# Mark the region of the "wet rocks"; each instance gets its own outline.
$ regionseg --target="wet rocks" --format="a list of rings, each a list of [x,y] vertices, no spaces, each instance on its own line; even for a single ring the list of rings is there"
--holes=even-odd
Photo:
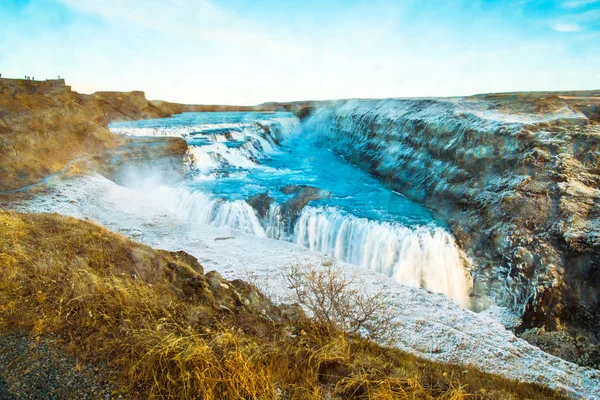
[[[282,219],[289,227],[293,225],[305,206],[310,202],[328,197],[330,193],[317,187],[306,185],[296,185],[290,184],[281,188],[280,192],[287,195],[293,195],[291,198],[281,204],[280,209]],[[266,193],[262,193],[250,197],[246,201],[256,212],[260,218],[267,218],[271,205],[276,201]]]
[[[264,218],[268,215],[270,206],[275,200],[271,197],[270,197],[267,192],[259,194],[250,197],[246,201],[255,211],[260,218]]]
[[[288,220],[292,225],[300,214],[303,208],[311,201],[321,199],[330,196],[329,192],[313,186],[303,185],[286,185],[280,189],[281,192],[288,195],[294,194],[294,197],[293,197],[282,204],[282,214],[286,220]]]

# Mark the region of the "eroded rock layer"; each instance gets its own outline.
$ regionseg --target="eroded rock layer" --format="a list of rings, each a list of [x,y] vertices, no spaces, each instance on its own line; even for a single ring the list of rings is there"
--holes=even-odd
[[[353,100],[339,106],[318,109],[307,123],[324,134],[326,144],[352,162],[377,175],[405,195],[430,207],[447,220],[452,231],[472,261],[473,297],[479,307],[485,307],[490,301],[513,310],[524,316],[524,327],[539,326],[554,329],[564,323],[596,333],[600,331],[600,233],[599,216],[600,128],[574,105],[557,95],[547,94],[512,95],[506,94],[447,99],[418,99],[367,101]]]

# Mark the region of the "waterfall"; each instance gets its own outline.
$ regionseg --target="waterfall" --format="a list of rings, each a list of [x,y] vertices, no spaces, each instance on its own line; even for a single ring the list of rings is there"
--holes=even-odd
[[[328,255],[342,261],[384,274],[398,282],[442,293],[464,306],[468,306],[469,281],[462,264],[459,250],[451,234],[425,213],[412,210],[421,206],[406,200],[381,199],[375,206],[394,210],[369,219],[357,217],[351,207],[369,207],[374,198],[359,194],[373,188],[364,183],[366,178],[353,174],[354,168],[344,164],[344,168],[324,156],[320,159],[334,164],[318,164],[320,168],[331,168],[341,175],[316,175],[325,178],[302,177],[303,169],[287,170],[286,158],[290,154],[307,154],[306,163],[314,163],[311,157],[319,157],[310,146],[315,137],[343,155],[373,153],[366,140],[349,133],[360,127],[361,116],[338,120],[332,110],[321,110],[303,127],[302,134],[291,138],[292,134],[300,131],[299,120],[293,116],[240,122],[236,120],[217,123],[195,123],[192,117],[181,115],[178,122],[157,124],[142,121],[132,125],[120,125],[112,128],[113,132],[127,135],[182,136],[188,143],[193,162],[188,185],[175,187],[141,181],[131,185],[146,193],[151,201],[187,221],[219,227],[226,227],[262,237],[285,240]],[[315,185],[327,185],[344,178],[356,184],[357,199],[332,207],[327,200],[319,206],[305,206],[292,226],[285,205],[294,194],[279,193],[279,188],[303,178],[315,179]],[[257,191],[270,194],[274,199],[261,217],[244,199]],[[386,149],[396,157],[405,151],[401,141],[386,140],[384,135]],[[385,157],[381,165],[391,169],[391,163],[402,159]],[[262,183],[271,179],[278,184],[266,190]],[[376,129],[378,135],[380,131],[389,133],[389,128],[374,125],[369,129]],[[382,189],[384,198],[390,195],[389,189]],[[295,142],[299,137],[306,142],[299,145]],[[409,202],[400,208],[398,201]],[[286,138],[285,147],[283,151],[280,145]],[[250,191],[246,192],[246,187],[255,187]],[[389,112],[399,112],[392,107]],[[354,199],[353,192],[347,198]]]
[[[244,200],[231,201],[215,199],[200,192],[192,192],[185,188],[174,188],[162,185],[146,191],[147,196],[151,201],[175,214],[181,219],[195,223],[210,225],[216,227],[227,227],[266,238],[265,230],[252,208]]]
[[[446,231],[438,227],[433,228],[427,227],[410,228],[397,224],[373,221],[344,214],[333,208],[323,208],[305,207],[294,228],[293,239],[295,243],[316,251],[328,254],[340,260],[382,273],[401,283],[424,288],[437,293],[443,293],[464,306],[468,305],[468,280],[463,269],[459,251],[452,236]]]
[[[275,202],[270,204],[268,213],[264,224],[267,237],[274,239],[286,239],[285,225],[281,213],[281,209],[279,205]]]
[[[322,252],[341,261],[357,265],[386,275],[401,283],[424,288],[436,293],[442,293],[464,306],[468,306],[469,283],[462,266],[459,251],[452,236],[442,228],[425,226],[409,227],[394,223],[372,221],[343,213],[333,208],[319,208],[308,206],[302,212],[291,232],[286,232],[278,203],[271,204],[267,216],[261,221],[251,206],[242,200],[231,201],[215,199],[200,192],[193,192],[185,188],[173,188],[166,186],[159,186],[147,192],[149,199],[187,221],[219,227],[226,227],[262,237],[287,240],[317,252]]]
[[[205,176],[228,173],[232,170],[245,170],[255,168],[266,158],[277,149],[277,143],[298,130],[300,123],[297,117],[283,117],[247,122],[212,124],[189,124],[172,126],[166,121],[164,126],[131,126],[126,123],[110,127],[113,133],[131,136],[159,136],[182,137],[187,141],[189,146],[188,153],[192,155],[190,168]]]

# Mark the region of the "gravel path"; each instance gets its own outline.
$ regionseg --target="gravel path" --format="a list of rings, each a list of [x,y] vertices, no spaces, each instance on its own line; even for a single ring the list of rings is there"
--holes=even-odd
[[[75,400],[94,399],[108,400],[121,398],[118,393],[116,385],[110,382],[110,370],[104,365],[91,365],[82,363],[61,348],[57,339],[50,337],[42,337],[38,340],[25,335],[11,334],[0,336],[0,400]]]

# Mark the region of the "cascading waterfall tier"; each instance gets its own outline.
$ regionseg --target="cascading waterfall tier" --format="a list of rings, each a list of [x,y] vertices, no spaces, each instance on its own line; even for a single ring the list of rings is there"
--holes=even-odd
[[[147,187],[145,191],[150,199],[158,205],[174,213],[180,218],[194,223],[211,225],[217,227],[227,227],[262,237],[267,237],[265,230],[251,206],[242,200],[231,201],[216,199],[201,192],[193,192],[184,187],[175,188],[162,185],[153,187]]]
[[[260,160],[265,158],[277,148],[277,143],[299,128],[299,120],[293,116],[244,122],[232,122],[195,124],[192,119],[186,123],[174,125],[166,122],[162,125],[154,120],[149,120],[115,124],[110,128],[114,133],[132,136],[158,136],[181,137],[188,141],[189,153],[192,155],[190,169],[205,176],[216,175],[226,175],[236,170],[243,170],[255,168],[260,164]]]
[[[312,250],[323,252],[340,260],[383,273],[402,283],[425,288],[437,293],[443,293],[465,307],[469,304],[468,296],[469,284],[463,269],[459,251],[452,236],[446,231],[438,227],[421,227],[414,229],[391,223],[373,221],[344,214],[333,208],[321,208],[307,207],[302,213],[294,228],[293,241]]]
[[[355,264],[387,275],[399,282],[428,289],[433,292],[443,293],[465,307],[469,306],[469,280],[462,264],[459,250],[449,232],[441,226],[426,209],[391,191],[373,177],[350,165],[326,149],[313,144],[304,130],[301,135],[294,134],[300,130],[298,119],[290,115],[261,116],[251,120],[237,113],[207,113],[197,116],[185,114],[175,117],[175,121],[165,120],[140,121],[112,126],[113,132],[130,135],[181,136],[187,141],[194,160],[188,181],[177,187],[161,185],[151,181],[132,182],[130,186],[147,194],[150,200],[185,220],[217,227],[226,227],[262,237],[289,241],[335,258],[343,262]],[[289,211],[286,206],[293,196],[278,190],[287,185],[311,185],[330,193],[332,197],[317,200],[300,210]],[[267,194],[271,202],[261,216],[244,200],[261,193]]]

